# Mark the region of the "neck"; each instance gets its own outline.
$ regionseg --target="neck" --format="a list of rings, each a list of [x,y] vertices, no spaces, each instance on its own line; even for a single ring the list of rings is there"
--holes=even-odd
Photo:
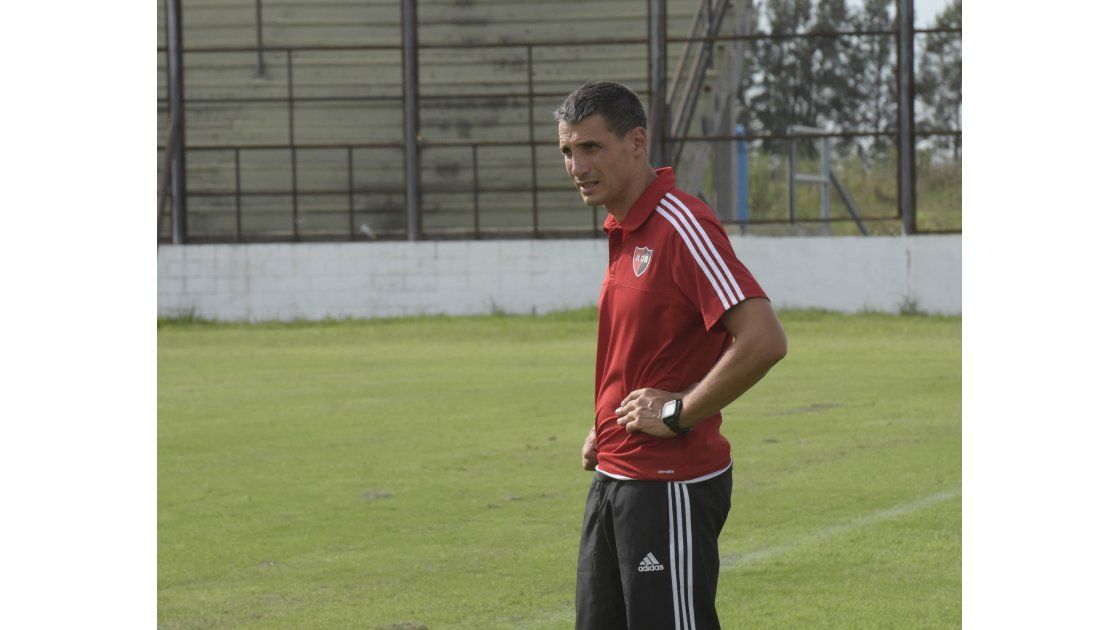
[[[618,206],[610,205],[605,206],[608,213],[612,215],[616,221],[622,223],[629,210],[641,195],[656,178],[656,174],[653,168],[647,164],[644,168],[644,172],[640,176],[632,178],[632,183],[623,202],[619,203]]]

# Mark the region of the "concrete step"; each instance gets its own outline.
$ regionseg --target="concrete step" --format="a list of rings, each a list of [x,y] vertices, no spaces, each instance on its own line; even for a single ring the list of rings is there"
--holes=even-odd
[[[236,236],[239,202],[241,233],[255,237],[285,238],[298,231],[304,238],[314,235],[349,236],[351,223],[350,200],[347,196],[300,196],[294,211],[291,196],[269,196],[221,197],[191,198],[188,210],[188,229],[190,234],[203,239]],[[537,228],[543,232],[560,230],[597,233],[605,216],[600,208],[596,211],[580,204],[573,195],[542,194],[538,197]],[[526,193],[488,193],[480,197],[477,215],[478,228],[485,231],[531,231],[533,227],[532,198]],[[474,231],[476,216],[473,200],[463,195],[429,194],[424,197],[423,230],[433,234],[466,234]],[[364,234],[361,228],[363,224],[375,232],[390,236],[405,229],[403,200],[399,195],[384,197],[356,195],[353,201],[353,222],[355,234]]]
[[[538,1],[424,0],[417,8],[419,42],[427,44],[590,38],[597,32],[620,38],[644,37],[647,29],[646,3],[629,0],[571,0],[559,8],[555,3]],[[401,12],[399,0],[353,1],[264,0],[261,9],[262,40],[269,46],[318,45],[326,42],[339,45],[399,45]],[[183,36],[187,47],[255,46],[257,41],[257,18],[254,4],[195,0],[183,7]],[[686,33],[696,8],[696,1],[675,0],[668,3],[668,32],[674,36]],[[165,45],[165,6],[160,2],[157,12],[158,45]]]
[[[302,101],[291,106],[293,129],[289,129],[289,106],[287,102],[200,103],[187,104],[185,121],[188,146],[213,145],[244,146],[258,144],[283,144],[293,140],[298,144],[402,142],[402,115],[397,101],[336,101],[324,102]],[[528,98],[495,97],[491,98],[422,98],[420,113],[420,136],[430,142],[469,140],[523,142],[530,140]],[[552,142],[556,135],[556,124],[551,114],[562,99],[553,96],[541,97],[534,100],[532,138]],[[163,139],[166,133],[167,115],[165,108],[157,118],[157,137]]]
[[[527,188],[532,181],[531,156],[527,146],[480,147],[478,151],[478,183],[481,190]],[[240,188],[245,193],[292,190],[291,152],[286,149],[245,149],[240,151]],[[426,188],[444,191],[448,190],[473,191],[475,176],[470,148],[431,147],[424,150],[421,162],[421,183]],[[347,191],[350,176],[346,149],[301,149],[296,152],[296,169],[299,189],[305,191]],[[198,150],[189,152],[187,162],[189,189],[191,193],[232,192],[237,188],[237,157],[233,150]],[[395,189],[404,187],[403,154],[399,149],[353,149],[353,185],[355,189]],[[566,190],[571,187],[559,152],[538,148],[537,178],[539,187],[547,189],[558,188]]]

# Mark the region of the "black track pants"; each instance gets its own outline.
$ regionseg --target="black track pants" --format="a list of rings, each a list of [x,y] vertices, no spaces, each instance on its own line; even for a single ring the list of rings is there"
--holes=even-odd
[[[587,498],[577,571],[576,608],[577,630],[707,630],[720,628],[715,603],[719,566],[718,537],[729,512],[732,487],[731,469],[715,477],[700,482],[684,483],[616,480],[597,472]]]

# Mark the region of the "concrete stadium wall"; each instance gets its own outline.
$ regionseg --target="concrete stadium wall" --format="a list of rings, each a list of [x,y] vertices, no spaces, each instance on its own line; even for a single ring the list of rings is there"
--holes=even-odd
[[[542,312],[595,305],[607,258],[606,240],[555,240],[211,245],[161,246],[158,251],[158,312],[160,316],[196,316],[210,319],[247,321],[400,316],[423,314],[480,314],[500,310],[512,313]],[[779,308],[819,308],[844,312],[871,311],[897,312],[904,307],[939,314],[961,314],[961,239],[960,235],[909,237],[771,237],[731,236],[732,246]]]

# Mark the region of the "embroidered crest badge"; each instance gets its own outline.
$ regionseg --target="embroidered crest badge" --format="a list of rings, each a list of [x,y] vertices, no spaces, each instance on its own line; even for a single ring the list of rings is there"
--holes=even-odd
[[[633,258],[633,270],[636,277],[640,277],[647,269],[652,258],[653,250],[643,247],[638,247],[634,249]]]

